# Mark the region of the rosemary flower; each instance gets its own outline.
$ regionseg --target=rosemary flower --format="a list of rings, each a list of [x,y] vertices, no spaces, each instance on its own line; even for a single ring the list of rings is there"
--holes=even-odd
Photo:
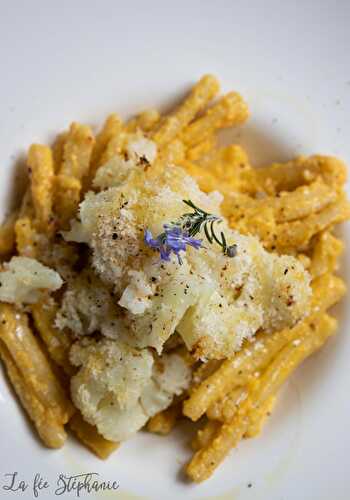
[[[163,226],[164,230],[158,237],[154,238],[150,230],[146,229],[144,237],[145,243],[151,248],[159,251],[160,253],[161,260],[169,261],[171,253],[175,254],[178,260],[179,264],[182,264],[182,260],[180,255],[180,251],[186,251],[187,246],[191,246],[198,250],[201,246],[203,241],[188,236],[188,233],[179,226],[174,224],[167,224]]]
[[[160,252],[161,260],[169,261],[172,252],[177,256],[179,264],[183,263],[180,256],[180,251],[186,251],[187,246],[191,246],[198,250],[202,245],[202,240],[195,239],[194,236],[199,233],[203,229],[205,237],[210,244],[216,243],[222,248],[223,254],[231,258],[235,257],[237,253],[237,245],[227,245],[225,234],[221,231],[218,237],[215,231],[215,224],[220,224],[221,218],[205,211],[196,206],[191,200],[182,200],[186,205],[192,208],[193,212],[183,214],[178,221],[163,225],[164,232],[155,238],[153,236],[149,229],[145,230],[144,238],[145,244],[151,248]]]

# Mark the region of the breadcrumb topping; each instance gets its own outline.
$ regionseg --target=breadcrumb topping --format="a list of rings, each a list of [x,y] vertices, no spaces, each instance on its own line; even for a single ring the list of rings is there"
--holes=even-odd
[[[200,208],[221,217],[220,206],[222,198],[218,193],[204,194],[193,180],[180,168],[168,167],[155,179],[150,180],[138,160],[142,152],[140,139],[136,146],[129,146],[127,160],[121,155],[112,160],[118,165],[127,164],[127,176],[123,170],[117,175],[112,175],[109,184],[104,184],[105,191],[88,194],[80,206],[80,221],[74,221],[71,231],[65,234],[66,240],[78,241],[83,233],[92,252],[91,265],[102,283],[114,294],[114,307],[122,309],[120,335],[124,342],[139,348],[153,347],[161,354],[165,342],[177,331],[190,351],[200,359],[220,359],[231,355],[240,348],[243,340],[252,338],[259,329],[270,331],[293,325],[305,314],[311,293],[309,276],[300,262],[293,257],[268,253],[256,238],[244,235],[230,229],[224,219],[220,226],[226,237],[228,245],[235,245],[237,255],[230,259],[213,245],[206,245],[204,235],[198,234],[204,241],[200,249],[188,248],[182,259],[182,266],[173,259],[169,262],[161,262],[158,255],[143,243],[143,235],[146,227],[154,234],[160,234],[164,224],[178,219],[187,210],[182,200],[190,199]],[[67,297],[67,292],[63,303],[76,302],[76,298]],[[152,150],[148,140],[145,147]]]

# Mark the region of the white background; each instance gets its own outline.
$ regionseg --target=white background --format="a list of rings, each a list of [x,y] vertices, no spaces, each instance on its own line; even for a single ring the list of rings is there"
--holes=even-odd
[[[248,124],[232,134],[235,140],[247,146],[252,160],[256,165],[287,159],[296,154],[318,152],[338,155],[350,163],[350,57],[350,4],[349,0],[327,1],[151,1],[8,1],[0,0],[0,201],[3,214],[9,209],[25,152],[30,142],[51,140],[57,132],[67,127],[72,120],[99,125],[107,113],[117,110],[124,116],[154,105],[164,109],[182,97],[192,83],[205,73],[214,73],[221,79],[224,92],[234,88],[242,93],[250,105],[252,116]],[[212,479],[200,486],[192,486],[183,482],[179,470],[189,455],[186,431],[179,430],[172,438],[162,439],[142,434],[125,445],[107,462],[100,462],[73,441],[61,451],[46,451],[36,440],[2,376],[0,380],[0,498],[10,498],[10,494],[2,490],[4,473],[16,471],[29,482],[35,472],[41,472],[53,484],[58,473],[100,472],[105,480],[117,480],[121,485],[116,497],[122,500],[140,498],[156,500],[170,499],[281,500],[347,500],[350,487],[349,465],[350,439],[348,424],[350,415],[349,376],[350,341],[347,337],[350,325],[348,297],[337,310],[341,324],[338,336],[302,367],[283,391],[277,409],[260,438],[242,443],[230,456]],[[12,493],[11,498],[34,498],[29,488],[24,495]],[[349,279],[349,263],[344,262],[342,274]],[[39,498],[53,498],[53,487]],[[342,231],[350,245],[349,227]]]

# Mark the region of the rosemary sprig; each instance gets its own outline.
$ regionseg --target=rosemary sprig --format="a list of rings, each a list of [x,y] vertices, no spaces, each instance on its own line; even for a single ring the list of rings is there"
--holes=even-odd
[[[220,237],[217,236],[214,225],[222,223],[222,219],[215,215],[209,213],[198,207],[190,200],[182,200],[186,205],[193,209],[193,212],[183,214],[181,217],[182,225],[182,229],[187,232],[188,235],[192,237],[198,234],[203,228],[205,236],[210,244],[217,243],[222,249],[224,254],[230,257],[234,257],[237,253],[237,249],[236,245],[228,246],[223,231],[220,232]]]
[[[228,246],[223,231],[220,232],[220,237],[218,237],[215,231],[215,224],[220,224],[222,219],[199,208],[190,200],[182,200],[186,205],[192,208],[193,212],[185,213],[177,220],[163,225],[164,231],[154,238],[150,230],[146,229],[144,235],[144,241],[147,246],[160,253],[161,260],[165,261],[169,261],[172,253],[176,255],[179,265],[183,263],[179,252],[185,252],[188,246],[198,249],[202,247],[202,240],[193,238],[203,229],[206,238],[210,244],[216,243],[221,246],[223,253],[229,257],[233,257],[237,254],[237,249],[236,245]]]

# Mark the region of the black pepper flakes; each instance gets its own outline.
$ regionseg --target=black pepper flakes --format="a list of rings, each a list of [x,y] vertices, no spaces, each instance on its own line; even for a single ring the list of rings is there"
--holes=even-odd
[[[139,157],[139,162],[138,160],[139,165],[143,166],[147,165],[151,164],[150,163],[146,156],[145,155],[141,155],[143,156]]]

